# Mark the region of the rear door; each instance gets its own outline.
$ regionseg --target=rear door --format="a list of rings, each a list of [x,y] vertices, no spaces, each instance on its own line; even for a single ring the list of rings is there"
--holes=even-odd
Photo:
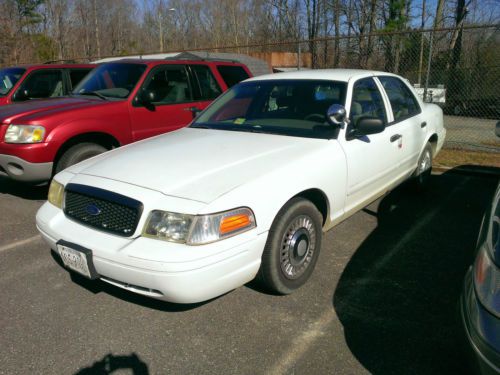
[[[406,83],[398,77],[392,76],[379,76],[377,78],[381,83],[390,103],[392,115],[392,121],[387,125],[396,130],[396,134],[400,134],[399,147],[399,155],[401,173],[411,174],[415,170],[419,156],[423,148],[427,132],[427,124],[424,118],[418,101]]]
[[[134,100],[131,109],[131,117],[133,136],[135,141],[178,129],[187,125],[191,122],[198,110],[202,110],[216,98],[222,91],[210,70],[206,65],[169,65],[157,66],[151,71],[140,89],[148,93],[152,99],[151,106],[143,106],[138,100]]]

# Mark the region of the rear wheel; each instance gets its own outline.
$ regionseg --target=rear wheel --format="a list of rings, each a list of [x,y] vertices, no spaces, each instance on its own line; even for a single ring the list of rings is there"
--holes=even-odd
[[[70,166],[97,155],[106,152],[107,150],[106,148],[98,144],[87,142],[77,144],[67,149],[56,164],[55,173],[57,173],[69,167]]]
[[[293,198],[280,211],[272,224],[262,258],[262,263],[257,278],[266,289],[281,294],[288,294],[305,284],[312,274],[320,252],[322,235],[322,217],[319,211],[310,201],[300,198]]]
[[[432,147],[430,143],[427,143],[422,153],[419,158],[417,168],[414,175],[414,184],[416,188],[421,190],[426,187],[430,178],[432,169]]]

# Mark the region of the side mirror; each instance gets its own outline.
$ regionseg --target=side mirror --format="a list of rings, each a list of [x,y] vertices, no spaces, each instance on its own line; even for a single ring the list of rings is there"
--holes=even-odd
[[[496,124],[495,131],[496,136],[499,137],[500,137],[500,122],[499,120]]]
[[[328,108],[327,113],[327,118],[330,123],[334,125],[341,125],[345,122],[346,118],[346,111],[345,107],[339,104],[333,104]]]
[[[381,119],[373,117],[361,117],[357,122],[354,129],[355,135],[368,135],[380,133],[385,130],[385,124]]]
[[[148,109],[154,109],[154,107],[153,103],[155,100],[155,94],[152,90],[142,89],[138,92],[138,93],[135,99],[136,103],[145,107]]]
[[[29,99],[29,92],[27,89],[19,88],[13,96],[13,100],[16,101],[25,101]]]

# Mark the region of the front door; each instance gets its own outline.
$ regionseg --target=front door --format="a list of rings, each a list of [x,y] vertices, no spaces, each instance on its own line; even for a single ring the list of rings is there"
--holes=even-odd
[[[387,104],[382,95],[377,84],[372,77],[357,80],[354,84],[347,104],[349,108],[349,123],[345,130],[339,134],[339,141],[342,145],[346,156],[348,172],[347,177],[347,193],[345,211],[349,212],[365,205],[371,200],[383,193],[397,179],[399,172],[399,149],[400,145],[397,130],[389,126],[382,133],[362,136],[353,136],[352,131],[363,117],[378,118],[388,125],[388,117]]]
[[[151,102],[147,105],[141,104],[137,99],[132,102],[131,111],[132,132],[134,141],[139,140],[178,129],[188,125],[192,120],[197,110],[204,109],[221,91],[208,69],[206,65],[194,66],[190,67],[185,65],[169,65],[165,64],[152,69],[140,90],[147,93]]]

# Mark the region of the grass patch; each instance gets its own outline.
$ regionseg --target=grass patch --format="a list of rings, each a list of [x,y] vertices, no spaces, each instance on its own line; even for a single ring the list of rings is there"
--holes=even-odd
[[[500,153],[475,151],[460,149],[442,149],[433,162],[434,165],[442,167],[454,167],[462,165],[474,165],[500,168]]]

